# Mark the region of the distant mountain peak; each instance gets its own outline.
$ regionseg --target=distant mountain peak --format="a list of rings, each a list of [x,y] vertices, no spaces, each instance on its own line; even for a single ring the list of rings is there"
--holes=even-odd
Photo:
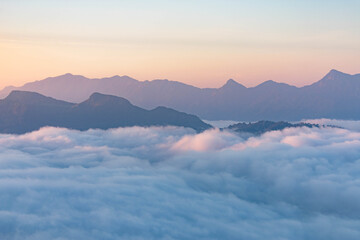
[[[237,84],[237,82],[235,80],[231,79],[230,79],[225,83],[228,84]]]
[[[104,94],[98,92],[94,92],[94,93],[90,95],[89,99],[91,100],[98,101],[96,100],[112,99],[122,99],[126,100],[127,99],[116,96],[112,95]]]
[[[316,82],[309,86],[315,86],[320,87],[331,86],[334,88],[341,87],[345,81],[353,79],[353,76],[349,74],[344,73],[334,69],[333,69],[327,73],[322,79],[317,82]]]
[[[115,76],[111,76],[110,78],[121,78],[121,76],[117,75],[113,75]],[[126,75],[126,77],[127,77],[127,76]]]
[[[282,84],[284,83],[279,83],[272,80],[268,80],[256,86],[257,87],[268,87],[277,86]],[[287,85],[286,83],[285,85]]]
[[[44,104],[51,103],[61,104],[68,105],[72,105],[72,103],[64,102],[66,101],[57,100],[53,98],[45,96],[41,94],[35,92],[27,91],[14,90],[2,101],[9,102],[16,102],[24,104],[41,104],[46,103]]]
[[[264,82],[261,84],[268,85],[275,85],[279,84],[279,83],[272,80],[268,80]]]
[[[43,80],[33,82],[38,84],[42,82],[42,81],[47,82],[57,82],[63,80],[70,81],[81,80],[85,80],[89,79],[81,75],[75,75],[71,73],[66,73],[58,76],[50,77],[49,77]],[[28,83],[23,86],[26,86],[32,83]]]
[[[31,99],[46,98],[46,97],[38,93],[34,92],[27,91],[13,90],[5,99],[5,100],[9,100],[13,101]]]
[[[341,77],[345,76],[349,76],[349,74],[344,73],[334,69],[330,70],[328,74],[327,73],[323,79],[333,80],[338,78]]]
[[[108,95],[97,92],[95,92],[91,94],[89,98],[90,99],[103,98],[101,97],[110,96]]]
[[[109,78],[116,78],[124,80],[130,80],[137,81],[137,80],[127,75],[121,75],[123,76],[117,75],[115,75]]]
[[[121,97],[110,95],[109,95],[96,92],[92,94],[87,101],[84,101],[87,103],[93,106],[100,106],[105,104],[109,104],[113,103],[127,105],[133,105],[126,99]]]
[[[338,73],[342,74],[346,74],[342,72],[335,69],[332,69],[328,72],[331,73],[333,73],[340,74]]]
[[[242,88],[244,88],[246,87],[232,79],[230,79],[220,88],[235,88],[233,87],[240,88],[238,87]]]
[[[71,73],[66,73],[58,76],[52,77],[49,78],[72,78],[78,75],[74,75]]]

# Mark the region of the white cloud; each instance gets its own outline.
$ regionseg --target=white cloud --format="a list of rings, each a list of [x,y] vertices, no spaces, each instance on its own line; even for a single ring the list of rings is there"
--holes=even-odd
[[[271,132],[246,139],[232,133],[212,130],[199,134],[185,128],[143,128],[136,127],[107,130],[92,130],[84,132],[53,128],[46,128],[24,135],[0,135],[0,239],[360,239],[360,133],[343,129],[329,128],[316,129],[294,128]]]

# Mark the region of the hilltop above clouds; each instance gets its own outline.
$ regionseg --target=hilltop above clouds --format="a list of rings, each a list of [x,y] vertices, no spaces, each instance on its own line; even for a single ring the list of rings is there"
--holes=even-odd
[[[133,105],[127,100],[123,98],[115,96],[94,93],[85,101],[78,104],[57,100],[34,92],[18,91],[13,91],[9,96],[0,101],[0,133],[12,133],[19,134],[33,131],[45,126],[64,127],[71,129],[82,130],[87,130],[93,128],[105,129],[132,126],[179,126],[188,127],[200,132],[210,128],[210,125],[202,121],[196,116],[184,113],[165,107],[158,107],[151,110],[147,110]]]

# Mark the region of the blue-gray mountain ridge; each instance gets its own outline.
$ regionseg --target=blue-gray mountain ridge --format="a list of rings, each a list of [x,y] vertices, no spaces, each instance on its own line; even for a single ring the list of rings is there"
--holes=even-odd
[[[38,93],[22,91],[12,91],[9,96],[0,101],[0,133],[20,134],[30,132],[46,126],[61,127],[78,130],[99,129],[105,129],[122,127],[141,126],[145,127],[154,126],[176,126],[192,128],[198,132],[201,132],[212,127],[212,126],[203,122],[196,116],[176,111],[172,109],[164,107],[158,107],[151,110],[148,110],[135,106],[125,99],[120,97],[97,93],[93,93],[87,100],[78,104],[63,101],[44,96]]]
[[[232,80],[228,80],[226,84],[220,88],[199,88],[179,82],[166,80],[138,81],[127,76],[117,76],[99,79],[91,79],[78,75],[67,74],[56,77],[52,77],[39,81],[28,83],[21,87],[7,87],[0,92],[0,98],[4,98],[13,90],[32,91],[61,100],[78,103],[84,101],[95,92],[123,97],[127,99],[137,106],[147,109],[152,109],[158,106],[163,106],[196,115],[203,119],[214,120],[255,121],[263,120],[282,121],[297,121],[304,119],[324,118],[360,120],[360,74],[352,75],[332,70],[319,81],[305,87],[298,87],[272,81],[267,81],[255,87],[248,88]]]

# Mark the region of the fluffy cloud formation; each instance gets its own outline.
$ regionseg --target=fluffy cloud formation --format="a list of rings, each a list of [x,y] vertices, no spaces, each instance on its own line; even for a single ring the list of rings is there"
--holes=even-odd
[[[294,128],[265,133],[261,136],[244,139],[234,133],[211,130],[198,134],[185,128],[144,128],[135,127],[106,130],[91,130],[83,132],[54,128],[46,128],[24,135],[0,135],[0,239],[327,239],[360,239],[360,133],[338,128]]]

